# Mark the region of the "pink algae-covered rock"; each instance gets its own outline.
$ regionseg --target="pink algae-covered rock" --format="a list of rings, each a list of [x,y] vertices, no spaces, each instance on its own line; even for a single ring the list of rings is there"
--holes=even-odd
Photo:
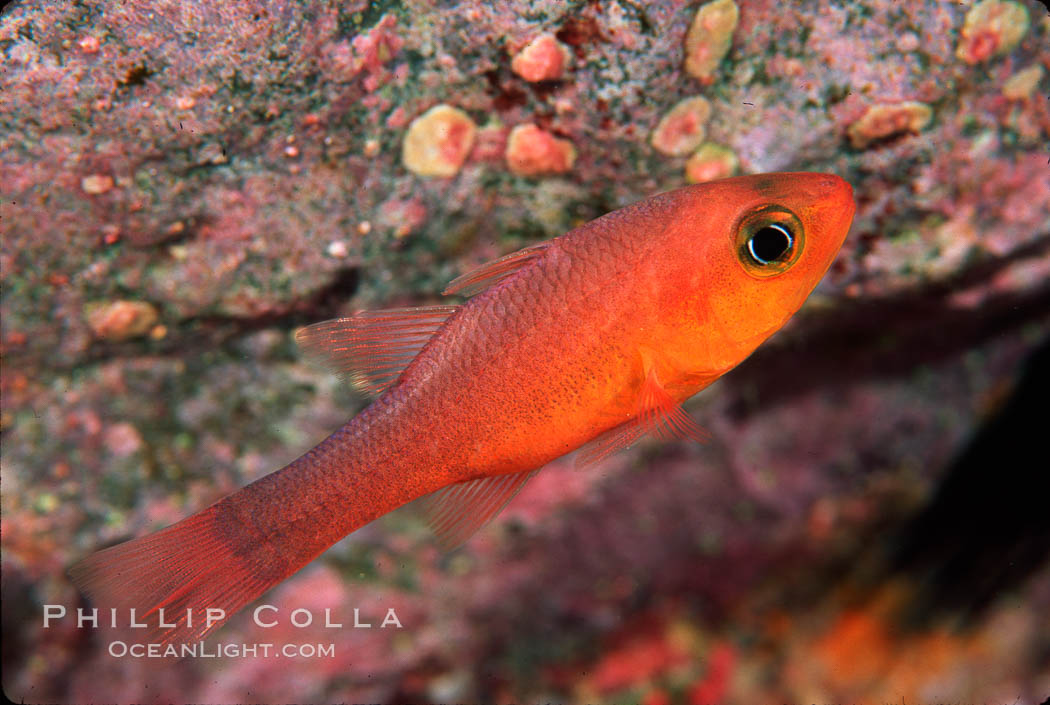
[[[470,152],[474,142],[476,130],[475,124],[464,111],[441,103],[413,120],[403,140],[402,161],[407,169],[420,176],[453,176],[459,171]]]
[[[380,207],[380,224],[392,229],[396,238],[403,238],[415,231],[425,222],[427,213],[424,204],[417,198],[403,200],[394,198],[383,203]],[[365,232],[371,229],[370,224]]]
[[[4,434],[3,543],[5,591],[16,618],[4,628],[18,646],[5,675],[4,692],[60,702],[159,700],[421,702],[571,700],[718,702],[725,671],[715,649],[726,643],[739,653],[721,701],[790,702],[806,693],[865,702],[923,688],[962,701],[997,700],[1014,685],[1043,677],[1031,661],[1041,635],[992,619],[967,651],[919,641],[951,662],[919,685],[890,675],[825,678],[831,655],[866,646],[821,603],[791,608],[799,565],[813,594],[842,594],[822,559],[846,560],[867,520],[880,536],[936,485],[945,459],[974,423],[998,405],[1046,320],[1048,167],[1045,140],[1049,23],[1030,9],[1031,28],[1008,53],[971,64],[956,57],[967,12],[981,0],[960,3],[742,3],[730,50],[712,70],[712,92],[685,70],[685,34],[703,1],[641,3],[465,3],[457,13],[417,4],[410,13],[367,2],[217,3],[112,3],[100,14],[60,0],[13,4],[0,21],[13,40],[0,71],[0,113],[13,124],[4,136],[0,320],[0,425]],[[858,206],[853,230],[819,291],[786,329],[689,406],[719,441],[708,447],[653,442],[584,473],[563,462],[538,474],[491,525],[452,556],[443,556],[404,510],[364,528],[262,601],[343,617],[346,630],[252,629],[250,609],[213,639],[334,643],[334,659],[237,658],[169,663],[109,656],[108,640],[76,626],[77,597],[63,570],[89,551],[176,521],[309,449],[364,404],[326,373],[290,359],[289,328],[357,309],[429,304],[454,273],[619,206],[715,173],[709,139],[733,149],[744,172],[809,169],[838,173],[854,185]],[[440,102],[463,109],[479,126],[457,178],[424,178],[404,167],[401,146],[412,120]],[[530,122],[588,151],[561,177],[518,176],[507,169],[510,129]],[[876,104],[945,106],[918,137],[851,147],[846,130]],[[703,144],[668,158],[648,144],[654,127],[679,100],[703,93],[713,107]],[[87,302],[150,301],[164,313],[142,337],[118,344],[99,339],[87,322]],[[530,83],[509,69],[528,41],[549,30],[574,54],[560,82]],[[628,674],[689,633],[687,660],[607,695],[588,691],[610,652]],[[1036,590],[1012,590],[1004,612],[1033,624],[1050,611],[1046,570]],[[618,648],[627,623],[652,624],[666,610],[669,627],[637,651]],[[68,629],[40,629],[42,600],[66,604]],[[395,606],[405,629],[378,629],[387,606]],[[982,662],[968,684],[950,666]],[[352,628],[357,607],[377,629]]]
[[[715,0],[701,6],[693,20],[685,40],[685,70],[704,84],[713,83],[713,74],[732,43],[732,36],[738,24],[739,12],[737,5],[733,0]]]
[[[404,42],[396,33],[396,19],[394,15],[384,15],[378,24],[366,33],[354,37],[352,43],[355,53],[358,66],[373,72],[378,71],[382,65],[398,54]]]
[[[99,195],[110,191],[114,186],[114,181],[111,176],[104,174],[91,174],[81,179],[81,187],[84,193],[91,195]]]
[[[704,143],[687,161],[685,167],[686,178],[689,183],[697,183],[710,181],[731,176],[736,173],[738,166],[738,158],[732,150],[724,146],[712,143]]]
[[[956,52],[956,57],[970,64],[976,64],[997,55],[1005,54],[1016,46],[1029,28],[1029,17],[1026,7],[1016,2],[997,0],[984,0],[975,5],[967,12]]]
[[[710,104],[702,97],[698,96],[680,101],[660,120],[653,132],[650,140],[653,147],[662,153],[671,156],[684,156],[695,150],[705,139],[705,126],[711,114]]]
[[[1027,100],[1033,93],[1044,73],[1042,66],[1038,64],[1033,64],[1010,76],[1003,84],[1001,94],[1009,100]]]
[[[558,138],[533,124],[518,125],[509,134],[505,155],[509,170],[519,175],[532,176],[547,173],[561,173],[569,171],[575,162],[576,150],[570,141]]]
[[[509,131],[504,125],[487,125],[479,128],[477,134],[474,148],[470,158],[473,161],[498,163],[504,161]]]
[[[554,80],[562,78],[571,58],[567,47],[550,34],[544,34],[534,39],[517,53],[512,60],[511,67],[514,72],[525,80],[531,82]]]

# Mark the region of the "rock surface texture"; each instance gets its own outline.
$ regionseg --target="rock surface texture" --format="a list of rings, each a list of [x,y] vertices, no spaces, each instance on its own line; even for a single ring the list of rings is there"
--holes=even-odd
[[[648,704],[776,702],[1039,702],[1049,690],[1050,570],[1030,557],[1021,575],[989,586],[986,604],[915,622],[901,616],[916,598],[917,572],[882,582],[879,562],[899,531],[932,497],[971,433],[1003,408],[1026,357],[1050,332],[1050,17],[1029,0],[738,2],[307,0],[287,3],[138,0],[104,3],[34,0],[7,5],[0,17],[0,284],[4,692],[16,702],[643,702]],[[644,443],[588,473],[560,460],[539,474],[499,518],[456,552],[443,555],[413,512],[404,509],[357,532],[261,601],[279,607],[279,626],[263,629],[242,613],[208,643],[333,644],[331,657],[172,659],[113,657],[104,638],[67,620],[42,629],[43,605],[85,606],[64,571],[89,551],[169,524],[306,452],[366,403],[336,378],[303,362],[290,339],[295,327],[361,309],[437,303],[446,282],[481,263],[657,192],[724,175],[786,170],[831,171],[853,183],[859,210],[833,269],[791,325],[688,407],[715,438],[708,446]],[[986,476],[991,488],[1022,467],[1006,456]],[[287,621],[298,607],[315,615],[309,628]],[[403,628],[377,627],[392,607]],[[325,607],[345,628],[324,628]]]

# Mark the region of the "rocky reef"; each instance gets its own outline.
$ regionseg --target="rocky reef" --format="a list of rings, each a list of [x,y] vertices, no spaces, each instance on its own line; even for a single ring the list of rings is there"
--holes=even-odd
[[[890,560],[978,428],[1005,407],[1027,356],[1050,334],[1050,105],[1050,16],[1029,0],[738,2],[311,0],[296,3],[129,0],[113,3],[31,0],[6,6],[0,19],[0,299],[4,693],[17,702],[643,702],[648,705],[772,702],[1039,702],[1050,689],[1050,579],[1045,550],[1023,553],[1024,569],[971,587],[980,603],[922,601],[923,564]],[[332,657],[114,658],[98,634],[66,620],[42,629],[43,605],[85,606],[64,571],[90,550],[165,526],[296,458],[365,405],[343,382],[303,362],[290,337],[298,326],[360,309],[436,303],[446,282],[477,265],[656,192],[732,173],[833,171],[854,185],[858,208],[852,231],[827,278],[787,328],[688,407],[715,439],[707,445],[644,443],[585,474],[560,460],[539,474],[494,522],[456,552],[443,554],[413,512],[403,509],[356,532],[265,599],[283,618],[266,630],[242,613],[209,642],[334,644]],[[1048,544],[1040,527],[1024,524],[1013,534],[955,557]],[[338,607],[345,628],[295,627],[287,615],[300,606],[317,616]],[[998,487],[1022,461],[1005,454],[983,481]],[[403,627],[378,628],[392,607]]]

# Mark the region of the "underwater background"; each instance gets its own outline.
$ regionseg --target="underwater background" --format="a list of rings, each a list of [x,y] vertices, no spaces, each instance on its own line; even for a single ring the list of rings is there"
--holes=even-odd
[[[1050,331],[1050,14],[1035,1],[819,1],[353,2],[36,1],[9,4],[0,18],[0,187],[3,690],[19,702],[544,702],[680,704],[782,702],[1039,702],[1050,693],[1050,528],[1039,507],[1046,494],[1046,341]],[[356,532],[257,603],[345,615],[355,607],[374,629],[258,628],[243,611],[208,642],[334,644],[332,658],[135,659],[110,657],[104,637],[69,620],[42,629],[43,604],[87,607],[64,572],[88,552],[165,526],[298,457],[364,406],[364,400],[333,375],[304,363],[291,338],[296,327],[362,309],[438,303],[445,283],[481,263],[663,190],[736,173],[828,170],[852,183],[859,208],[851,233],[825,281],[786,328],[687,407],[714,438],[708,445],[644,442],[587,473],[560,459],[537,476],[494,522],[453,553],[443,553],[416,514],[406,507]],[[377,628],[392,607],[403,628]]]

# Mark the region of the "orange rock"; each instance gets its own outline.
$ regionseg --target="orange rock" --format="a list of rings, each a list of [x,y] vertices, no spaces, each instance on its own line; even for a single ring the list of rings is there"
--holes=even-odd
[[[139,301],[117,300],[119,301],[89,303],[84,307],[88,325],[97,337],[112,340],[123,340],[147,334],[158,320],[158,312],[151,303]]]
[[[693,685],[688,692],[688,702],[692,705],[707,705],[711,703],[725,702],[727,693],[736,663],[736,653],[731,645],[727,643],[718,643],[711,650],[707,658],[707,671],[704,677]]]
[[[550,133],[532,124],[517,125],[509,134],[505,156],[509,169],[516,174],[530,176],[548,173],[560,173],[570,171],[576,159],[576,150],[570,141],[557,138]]]
[[[91,54],[98,52],[100,48],[100,42],[97,37],[88,35],[82,38],[77,42],[80,48],[84,53]]]
[[[713,74],[730,47],[733,33],[736,29],[739,17],[738,7],[733,0],[715,0],[701,6],[696,14],[685,39],[685,70],[704,84],[713,83]]]
[[[956,54],[958,58],[970,64],[975,64],[997,55],[1005,54],[1017,45],[1028,30],[1029,20],[1027,9],[1019,3],[1001,0],[984,0],[975,5],[967,12],[961,32]]]
[[[475,124],[464,111],[441,103],[414,120],[410,124],[402,145],[402,161],[407,169],[421,176],[453,176],[459,171],[473,146],[476,130]]]
[[[1031,96],[1043,75],[1043,69],[1040,64],[1035,63],[1030,66],[1015,73],[1004,82],[1002,89],[1003,96],[1011,100],[1025,100]]]
[[[514,72],[525,80],[531,82],[561,79],[571,60],[571,56],[566,46],[560,42],[552,34],[544,34],[533,40],[516,54],[512,60],[511,67]]]
[[[114,181],[111,176],[103,174],[92,174],[84,177],[81,181],[81,187],[84,192],[90,195],[97,195],[108,192],[114,187]]]
[[[679,101],[659,122],[651,135],[650,142],[655,149],[670,156],[683,156],[692,152],[702,143],[705,137],[705,127],[711,113],[710,103],[700,96]]]
[[[657,688],[647,692],[641,701],[641,705],[672,705],[671,695],[664,689]]]
[[[608,694],[652,681],[673,668],[689,660],[689,653],[681,650],[667,640],[666,634],[654,630],[653,633],[639,635],[606,652],[594,666],[590,679],[595,690],[602,694]]]
[[[819,637],[813,647],[814,655],[824,667],[828,678],[838,685],[873,680],[884,674],[893,662],[894,655],[893,640],[884,621],[876,614],[861,609],[842,613],[826,633]]]
[[[870,107],[864,115],[848,127],[847,131],[854,148],[862,149],[877,140],[905,132],[917,133],[926,127],[932,118],[932,109],[927,105],[919,102],[907,101],[902,103],[888,104],[880,104]]]
[[[738,166],[738,160],[734,152],[726,147],[712,143],[705,143],[688,159],[685,165],[686,178],[689,183],[699,183],[729,177],[736,173]]]

